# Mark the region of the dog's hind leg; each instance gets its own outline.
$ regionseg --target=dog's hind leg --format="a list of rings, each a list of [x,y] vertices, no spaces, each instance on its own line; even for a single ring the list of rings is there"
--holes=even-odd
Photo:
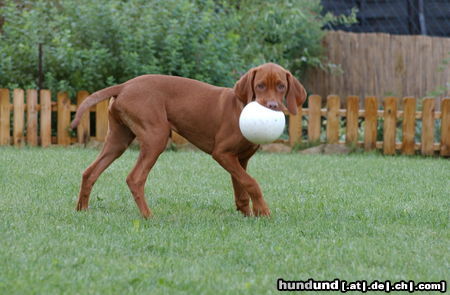
[[[151,217],[152,213],[147,204],[144,192],[145,185],[149,172],[156,162],[159,156],[165,149],[170,133],[170,128],[167,122],[166,126],[161,124],[157,127],[143,129],[137,132],[137,137],[140,144],[140,153],[135,166],[126,179],[127,183],[137,205],[143,217],[146,218]]]
[[[83,210],[88,208],[89,197],[94,184],[102,172],[116,159],[121,156],[126,149],[135,137],[135,136],[128,127],[119,122],[109,113],[109,119],[108,130],[103,148],[101,152],[97,158],[83,173],[81,186],[79,194],[78,203],[76,209],[79,210]]]

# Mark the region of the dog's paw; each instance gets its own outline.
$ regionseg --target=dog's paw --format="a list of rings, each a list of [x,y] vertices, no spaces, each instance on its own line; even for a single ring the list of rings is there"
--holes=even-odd
[[[141,210],[141,214],[144,219],[148,219],[153,217],[153,215],[152,211],[148,208],[143,208],[145,209]]]
[[[264,216],[269,217],[271,213],[270,214],[270,210],[267,206],[263,206],[259,208],[258,208],[254,206],[253,207],[253,215],[257,217],[259,217]]]
[[[237,204],[236,209],[236,210],[241,212],[243,215],[247,217],[252,216],[252,211],[250,207],[250,204],[247,204],[243,206],[238,206]]]
[[[88,208],[88,206],[84,204],[85,203],[79,201],[77,204],[76,209],[76,211],[80,211],[87,210]]]

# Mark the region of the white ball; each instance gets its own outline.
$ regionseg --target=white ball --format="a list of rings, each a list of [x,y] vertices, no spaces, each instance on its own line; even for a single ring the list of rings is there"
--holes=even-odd
[[[283,112],[272,110],[261,105],[255,101],[253,101],[245,106],[240,115],[239,124],[240,129],[244,137],[251,142],[258,144],[269,143],[274,141],[279,138],[283,131],[285,126],[285,116]]]

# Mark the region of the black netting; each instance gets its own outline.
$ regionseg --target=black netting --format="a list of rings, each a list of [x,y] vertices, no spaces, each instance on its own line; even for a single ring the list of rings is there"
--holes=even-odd
[[[336,15],[344,14],[349,15],[353,7],[357,9],[357,17],[358,23],[349,26],[335,25],[327,25],[327,29],[348,31],[355,32],[382,32],[394,34],[407,34],[437,36],[450,37],[450,0],[322,0],[322,4],[326,12],[330,12]]]

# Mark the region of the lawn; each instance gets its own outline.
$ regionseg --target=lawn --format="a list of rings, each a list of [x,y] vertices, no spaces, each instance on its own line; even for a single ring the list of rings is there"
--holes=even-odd
[[[146,187],[147,198],[155,216],[150,220],[142,219],[124,180],[139,154],[136,150],[129,150],[101,176],[93,190],[89,211],[80,213],[74,210],[82,172],[97,155],[98,150],[75,148],[0,148],[0,294],[174,294],[259,294],[276,293],[276,278],[288,280],[332,280],[336,278],[345,280],[438,281],[449,278],[450,260],[449,202],[450,192],[450,161],[442,158],[384,157],[379,155],[323,156],[306,156],[295,154],[258,154],[250,161],[249,171],[259,182],[272,212],[272,218],[245,218],[235,211],[230,178],[226,172],[207,155],[199,152],[167,152],[162,155],[150,175]]]

